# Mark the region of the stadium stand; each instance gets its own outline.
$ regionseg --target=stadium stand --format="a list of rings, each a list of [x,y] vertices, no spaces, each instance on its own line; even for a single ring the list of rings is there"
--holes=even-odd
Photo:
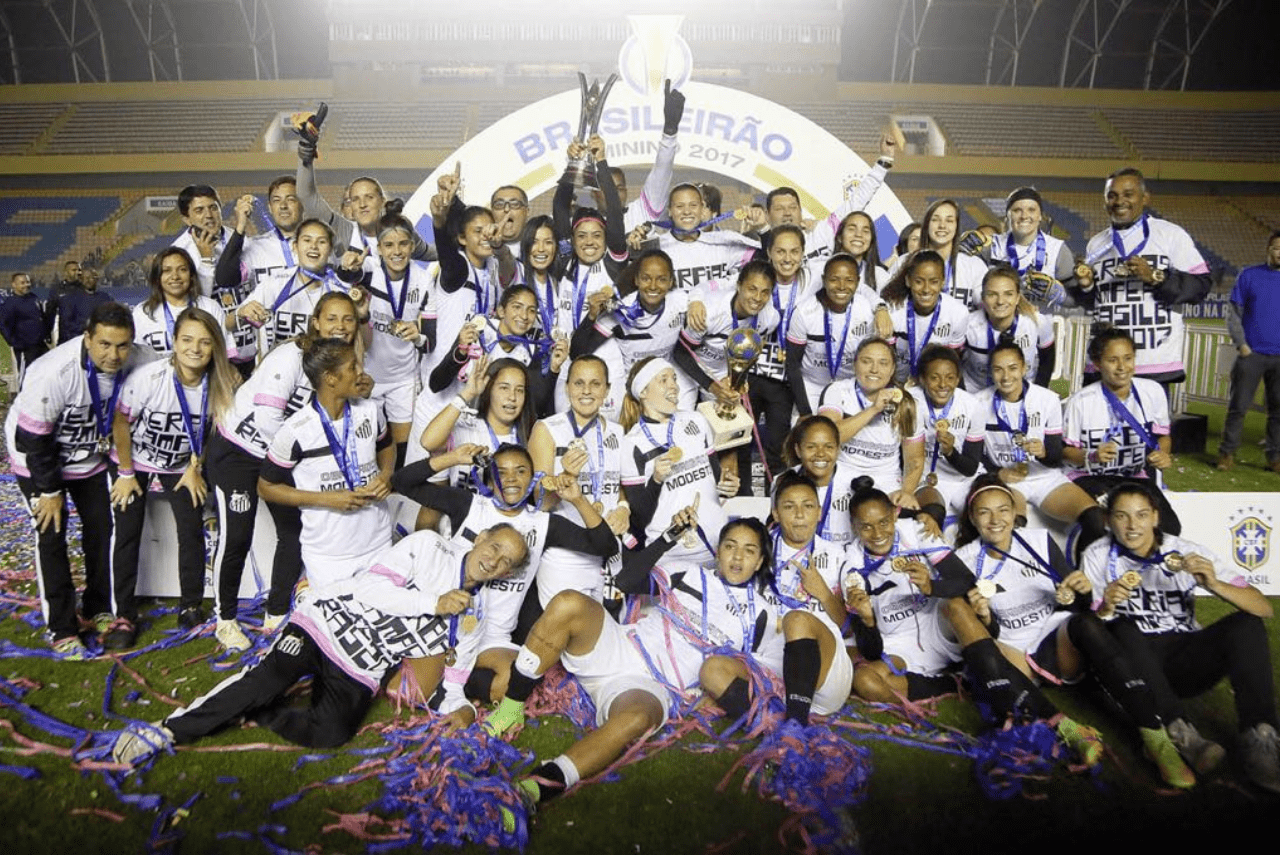
[[[0,106],[0,154],[18,155],[27,153],[41,136],[63,112],[65,107],[59,104],[12,104]]]
[[[297,109],[297,105],[289,102],[227,100],[212,102],[193,101],[116,103],[108,102],[75,105],[73,114],[52,136],[42,151],[51,154],[202,152],[229,152],[254,149],[267,124],[280,111]]]
[[[1130,140],[1141,157],[1147,159],[1280,163],[1280,150],[1275,143],[1280,134],[1280,114],[1275,111],[1160,110],[1106,110],[1107,117],[1120,133]]]

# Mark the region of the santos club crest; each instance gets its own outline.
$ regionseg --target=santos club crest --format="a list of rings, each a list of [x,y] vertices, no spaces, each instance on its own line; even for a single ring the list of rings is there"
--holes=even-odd
[[[1234,519],[1229,519],[1232,557],[1236,564],[1247,571],[1254,571],[1268,561],[1270,538],[1272,527],[1269,516],[1264,522],[1264,513],[1260,508],[1249,507],[1232,515]]]

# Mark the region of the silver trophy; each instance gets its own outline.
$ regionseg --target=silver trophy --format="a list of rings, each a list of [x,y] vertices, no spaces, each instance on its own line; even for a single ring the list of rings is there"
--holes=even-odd
[[[584,73],[578,72],[581,94],[581,107],[579,128],[575,139],[585,147],[589,138],[597,133],[605,102],[612,87],[618,78],[617,73],[612,73],[602,88],[598,80],[592,81],[589,87]],[[598,189],[595,160],[588,150],[579,158],[570,158],[567,172],[572,175],[575,188],[593,190]]]

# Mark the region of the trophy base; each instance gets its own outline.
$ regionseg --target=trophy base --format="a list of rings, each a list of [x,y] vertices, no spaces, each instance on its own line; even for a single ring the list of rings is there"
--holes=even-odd
[[[741,406],[735,406],[732,417],[726,419],[720,414],[717,402],[709,401],[700,404],[697,409],[704,417],[712,428],[714,450],[721,451],[746,445],[751,442],[753,424],[751,418]]]

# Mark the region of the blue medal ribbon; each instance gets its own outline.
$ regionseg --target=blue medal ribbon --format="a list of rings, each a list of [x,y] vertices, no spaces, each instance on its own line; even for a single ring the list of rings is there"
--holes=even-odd
[[[169,350],[173,350],[175,346],[174,340],[175,324],[175,320],[170,309],[167,299],[162,299],[161,304],[164,311],[166,330],[166,343]],[[194,301],[188,301],[188,308],[194,305]]]
[[[833,351],[830,311],[823,307],[824,339],[830,380],[835,380],[842,364],[852,318],[852,301],[845,308],[843,329],[838,350]]]
[[[771,295],[774,306],[780,317],[780,321],[776,331],[779,343],[785,347],[787,336],[794,311],[797,295],[801,289],[801,278],[799,272],[791,286],[787,305],[784,311],[777,291],[776,286]]]
[[[556,292],[550,271],[547,275],[544,293],[538,295],[536,278],[531,284],[539,298],[538,312],[541,325],[545,334],[550,337],[553,331],[556,313]],[[575,317],[574,328],[578,325]]]
[[[298,268],[272,304],[271,310],[273,314],[278,311],[283,304],[293,297],[309,288],[315,282],[320,282],[323,293],[334,289],[347,290],[334,284],[334,278],[331,269],[327,268],[322,275],[316,277],[309,282],[302,282],[303,268]],[[295,282],[300,282],[298,287],[293,287]]]
[[[748,614],[744,616],[737,600],[731,592],[732,587],[723,576],[713,572],[720,581],[727,599],[732,603],[741,627],[743,636],[742,645],[739,649],[745,653],[751,652],[754,635],[754,621],[756,613],[754,602],[754,587],[750,579],[744,586],[748,596],[747,609]],[[702,635],[705,639],[708,635],[708,601],[706,581],[707,572],[704,568],[702,575]]]
[[[273,226],[273,230],[280,245],[281,253],[283,260],[283,266],[286,268],[295,266],[296,263],[290,245],[290,241],[283,234],[278,226]]]
[[[665,311],[665,297],[662,304],[656,312],[650,313],[642,304],[637,296],[635,301],[629,304],[624,302],[618,305],[615,314],[620,325],[626,330],[646,330],[652,328],[661,318]],[[647,325],[641,326],[639,322],[641,318],[647,315],[651,315],[653,319]]]
[[[936,472],[940,451],[940,444],[937,439],[936,432],[936,422],[940,419],[947,419],[954,402],[954,392],[940,413],[935,410],[932,400],[927,393],[923,395],[930,417],[930,426],[934,428],[933,448],[931,455],[929,473]]]
[[[1113,225],[1110,229],[1111,242],[1119,260],[1123,260],[1140,254],[1148,242],[1150,235],[1150,228],[1147,215],[1144,213],[1139,221],[1142,229],[1142,241],[1130,251],[1126,252],[1119,231]]]
[[[917,371],[918,355],[928,343],[931,338],[941,313],[942,302],[940,298],[932,313],[924,335],[924,341],[917,351],[915,332],[915,325],[916,313],[913,302],[906,308],[907,342],[910,374],[914,377]]]
[[[384,262],[380,262],[387,290],[387,300],[391,307],[394,319],[398,321],[403,320],[402,314],[407,302],[407,297],[410,285],[410,276],[412,268],[412,263],[405,269],[402,283],[400,287],[398,305],[391,275]]]
[[[1006,238],[1006,253],[1008,262],[1020,276],[1025,275],[1029,270],[1042,271],[1046,260],[1046,241],[1044,233],[1037,231],[1035,244],[1034,261],[1030,257],[1025,267],[1019,264],[1019,260],[1016,241],[1011,231]]]
[[[123,368],[115,373],[112,382],[112,390],[104,408],[98,381],[100,372],[92,360],[86,353],[85,366],[87,373],[87,381],[94,417],[99,429],[99,436],[101,441],[110,443],[112,425],[114,414],[123,383],[124,373]]]
[[[340,441],[337,435],[331,420],[317,396],[312,398],[311,403],[318,415],[330,450],[350,490],[356,490],[361,484],[359,462],[354,433],[351,428],[351,407],[349,401],[343,401],[343,433]]]
[[[1157,451],[1159,442],[1150,434],[1142,423],[1105,384],[1101,384],[1103,394],[1112,413],[1133,429],[1148,451]],[[1136,387],[1130,385],[1130,392],[1145,416],[1145,408],[1142,404]],[[1123,433],[1123,427],[1119,431]]]
[[[475,315],[489,316],[494,295],[492,291],[492,281],[487,266],[476,268],[464,254],[473,276],[476,295],[475,306]]]
[[[201,402],[198,420],[193,418],[189,407],[184,389],[175,370],[173,376],[173,383],[182,418],[184,431],[188,439],[193,456],[200,457],[203,451],[207,414],[209,383],[209,374],[207,370],[201,380]]]
[[[989,578],[994,578],[1002,569],[1006,559],[1010,560],[1036,571],[1043,573],[1055,582],[1062,582],[1061,578],[1051,564],[1034,549],[1030,545],[1016,530],[1012,535],[1013,539],[1036,561],[1035,565],[1023,560],[1002,549],[991,544],[983,544],[984,548],[979,550],[976,573],[978,579],[983,579],[982,567],[987,548],[1002,556],[1001,563]]]
[[[645,417],[642,417],[639,423],[643,432],[648,440],[656,447],[661,447],[668,451],[674,444],[674,438],[675,420],[674,415],[667,421],[667,433],[665,446],[659,442],[650,431]]]
[[[992,408],[993,414],[999,428],[1010,436],[1013,455],[1015,462],[1023,462],[1028,460],[1028,456],[1022,448],[1012,442],[1012,438],[1015,433],[1026,435],[1029,425],[1029,421],[1026,409],[1026,395],[1029,385],[1024,379],[1022,393],[1018,401],[1019,407],[1019,423],[1016,429],[1005,419],[1003,412],[1003,400],[997,391],[992,394]]]
[[[692,229],[683,229],[676,226],[669,220],[659,220],[652,223],[656,227],[669,230],[674,235],[681,235],[696,234],[702,230],[732,217],[734,212],[730,211],[716,216],[700,223]]]
[[[802,576],[798,576],[801,580],[799,587],[794,593],[803,594],[803,599],[796,598],[784,593],[781,588],[780,583],[782,572],[794,564],[798,564],[802,571],[810,565],[815,539],[811,538],[806,546],[796,551],[792,558],[786,561],[779,561],[780,547],[782,543],[780,526],[775,525],[773,533],[773,549],[774,577],[772,583],[772,588],[779,601],[789,609],[806,609],[810,598],[807,592],[803,588],[803,581]]]
[[[593,416],[580,430],[577,426],[575,413],[570,412],[568,418],[569,423],[575,438],[580,439],[593,425],[595,429],[596,447],[597,453],[591,473],[591,489],[593,501],[600,501],[603,485],[603,478],[605,467],[605,451],[603,429],[599,415]]]

